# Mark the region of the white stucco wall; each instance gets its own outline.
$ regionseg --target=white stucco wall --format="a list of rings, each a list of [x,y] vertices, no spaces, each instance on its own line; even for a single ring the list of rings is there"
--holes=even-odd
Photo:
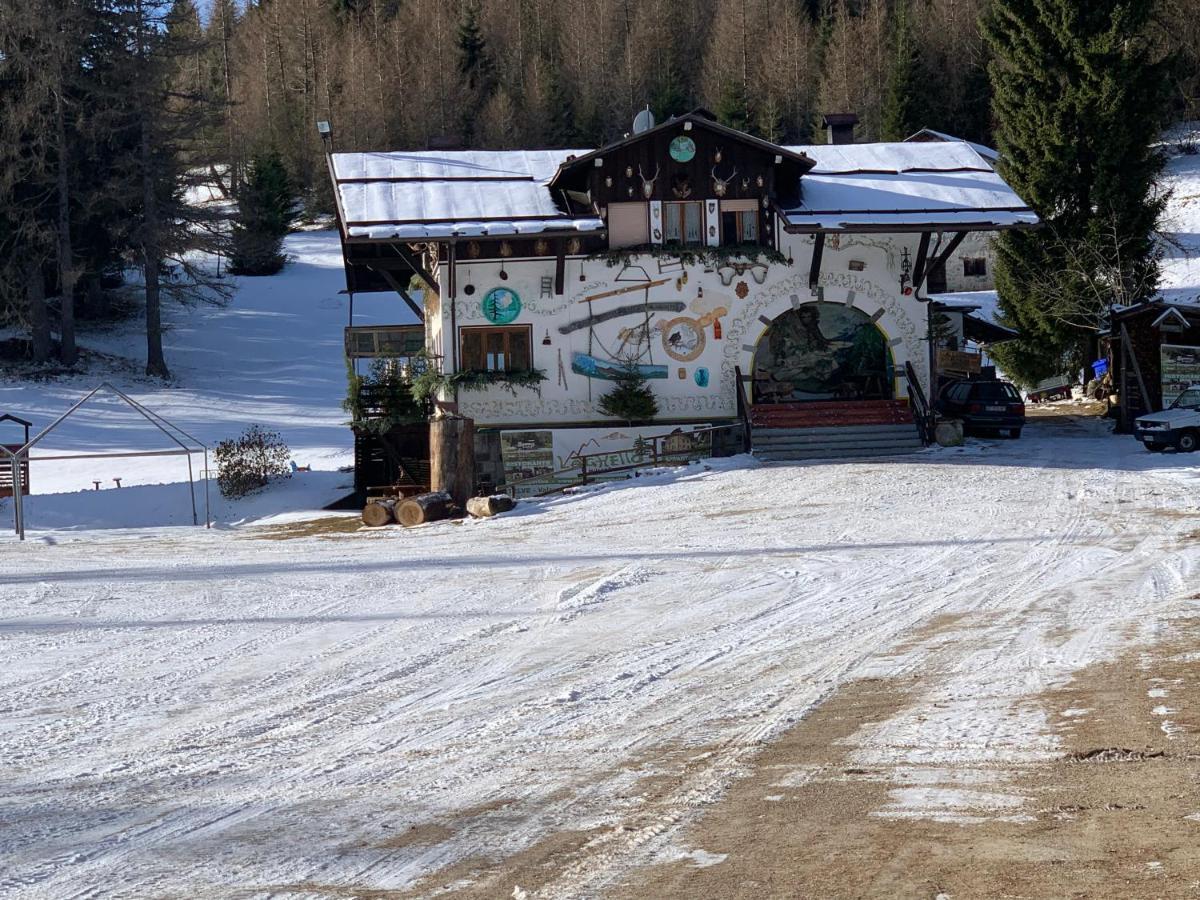
[[[947,292],[983,291],[995,289],[994,266],[995,256],[993,247],[996,232],[970,232],[946,263]],[[964,272],[964,258],[982,258],[986,260],[986,274],[980,277],[966,276]]]
[[[928,360],[925,304],[900,292],[901,252],[905,246],[914,260],[918,236],[861,235],[826,239],[819,293],[810,290],[808,280],[814,242],[811,236],[784,235],[783,253],[792,257],[793,265],[770,264],[760,285],[749,271],[723,285],[721,274],[699,265],[672,268],[667,261],[644,256],[636,260],[653,280],[669,279],[650,290],[649,301],[679,304],[681,310],[651,313],[651,355],[654,364],[666,365],[668,378],[649,381],[659,401],[660,421],[697,422],[736,416],[735,367],[751,376],[755,347],[773,318],[798,305],[819,300],[848,304],[873,317],[890,343],[897,374],[895,396],[908,395],[902,374],[905,361],[911,361],[928,391]],[[517,387],[515,396],[502,387],[459,392],[459,410],[481,425],[566,425],[609,421],[596,410],[596,399],[610,389],[612,381],[589,378],[572,370],[573,354],[590,352],[598,358],[611,358],[621,343],[621,331],[643,323],[641,315],[628,315],[599,324],[590,338],[586,327],[563,334],[559,328],[595,313],[643,303],[642,291],[587,303],[584,297],[633,285],[620,279],[621,267],[609,268],[603,260],[568,259],[564,295],[541,296],[541,278],[554,275],[554,260],[508,260],[502,265],[509,278],[501,280],[499,262],[460,263],[454,307],[457,327],[490,324],[480,305],[490,288],[507,287],[518,293],[523,308],[512,325],[532,325],[533,365],[548,375],[539,393]],[[672,359],[656,326],[678,317],[704,321],[704,348],[695,360]],[[444,272],[440,322],[430,326],[431,334],[444,329],[445,369],[451,370],[453,356],[450,339],[451,305]],[[715,339],[711,320],[720,310],[721,339]],[[707,386],[697,383],[697,369],[708,370]],[[851,271],[851,261],[863,262],[863,271]],[[738,297],[739,285],[744,285],[745,297]]]

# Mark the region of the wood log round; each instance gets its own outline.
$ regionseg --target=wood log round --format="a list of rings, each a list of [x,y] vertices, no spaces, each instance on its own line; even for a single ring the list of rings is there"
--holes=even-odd
[[[445,518],[448,514],[452,498],[447,492],[431,492],[407,498],[399,502],[395,508],[395,517],[400,524],[409,527]]]
[[[466,507],[468,513],[475,517],[490,517],[500,513],[509,511],[515,507],[515,500],[507,495],[500,494],[483,497],[473,497],[467,500]]]
[[[393,510],[391,501],[371,501],[365,506],[362,513],[362,522],[369,527],[380,527],[393,522]]]

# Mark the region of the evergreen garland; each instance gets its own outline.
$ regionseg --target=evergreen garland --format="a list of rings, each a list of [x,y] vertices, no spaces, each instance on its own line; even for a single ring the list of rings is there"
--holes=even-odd
[[[712,247],[648,244],[638,246],[612,249],[587,256],[588,260],[603,260],[608,267],[621,267],[633,264],[639,256],[649,256],[656,259],[661,258],[677,259],[682,265],[689,266],[701,264],[715,268],[734,263],[764,263],[787,264],[788,260],[785,255],[771,247],[757,244],[742,244]]]

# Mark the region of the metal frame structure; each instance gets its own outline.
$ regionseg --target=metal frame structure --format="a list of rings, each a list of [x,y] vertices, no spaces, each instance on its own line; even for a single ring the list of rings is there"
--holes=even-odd
[[[78,459],[124,458],[175,455],[183,455],[187,457],[193,524],[199,526],[192,460],[192,454],[202,453],[204,457],[204,492],[205,528],[211,527],[208,478],[208,447],[202,442],[133,399],[108,382],[103,382],[88,393],[54,421],[14,452],[0,444],[0,452],[6,455],[12,464],[14,476],[14,528],[20,540],[25,540],[25,519],[23,505],[20,462],[23,458],[27,465],[34,460],[43,461]],[[30,458],[29,451],[96,395],[105,390],[111,392],[142,416],[177,445],[178,449],[100,453],[68,454]]]

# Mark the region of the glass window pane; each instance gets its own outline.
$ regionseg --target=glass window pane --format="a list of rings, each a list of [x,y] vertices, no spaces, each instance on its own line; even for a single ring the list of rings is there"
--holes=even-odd
[[[703,242],[702,227],[702,208],[700,203],[688,203],[683,205],[685,216],[686,244],[698,244]]]
[[[757,211],[744,211],[738,214],[741,220],[741,227],[742,241],[749,243],[758,241],[757,226]]]
[[[506,369],[505,335],[504,331],[488,331],[486,335],[487,356],[486,367],[488,371],[502,371]]]
[[[509,370],[525,370],[531,368],[530,361],[529,333],[523,329],[510,332],[509,349]]]
[[[737,218],[737,213],[733,212],[721,212],[721,240],[723,245],[733,245],[738,243]]]
[[[462,356],[461,365],[464,370],[478,370],[484,368],[483,351],[481,333],[476,330],[462,330],[461,335]]]
[[[665,233],[665,239],[667,243],[682,241],[679,204],[668,203],[664,205]]]

